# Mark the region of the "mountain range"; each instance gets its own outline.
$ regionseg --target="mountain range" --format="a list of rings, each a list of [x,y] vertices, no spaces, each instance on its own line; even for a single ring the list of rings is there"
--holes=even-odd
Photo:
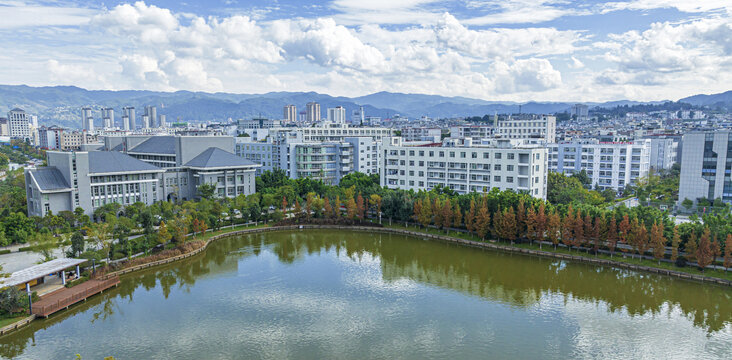
[[[119,124],[121,116],[121,107],[134,105],[139,120],[145,105],[157,105],[157,114],[165,114],[168,122],[225,121],[229,119],[249,119],[255,117],[282,118],[284,105],[295,104],[300,112],[305,109],[305,104],[312,101],[320,103],[323,117],[327,108],[340,105],[346,108],[347,117],[362,105],[367,116],[392,117],[397,114],[403,117],[418,118],[422,116],[435,117],[456,117],[479,116],[496,113],[552,113],[568,111],[575,102],[531,102],[523,103],[490,101],[460,97],[449,97],[433,95],[381,92],[359,97],[338,97],[312,92],[271,92],[263,94],[210,93],[185,91],[167,92],[136,90],[111,91],[105,90],[89,90],[72,86],[34,87],[22,85],[0,85],[0,115],[17,106],[39,117],[40,124],[77,128],[80,124],[80,106],[91,106],[94,110],[95,120],[101,125],[99,109],[103,107],[114,107],[116,120]],[[698,106],[715,106],[732,107],[732,91],[719,94],[690,96],[679,101]],[[650,103],[626,100],[600,103],[584,103],[592,107],[610,107]]]

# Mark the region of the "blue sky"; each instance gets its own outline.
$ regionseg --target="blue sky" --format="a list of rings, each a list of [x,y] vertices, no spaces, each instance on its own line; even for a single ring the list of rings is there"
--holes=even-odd
[[[335,95],[356,96],[381,91],[387,91],[473,97],[489,100],[532,101],[601,101],[622,99],[645,100],[674,100],[688,95],[732,90],[732,0],[651,0],[602,2],[558,0],[449,1],[415,0],[251,1],[163,1],[125,2],[0,0],[0,39],[5,50],[0,53],[0,84],[73,85],[94,89],[186,90],[261,93],[272,91],[314,91]]]

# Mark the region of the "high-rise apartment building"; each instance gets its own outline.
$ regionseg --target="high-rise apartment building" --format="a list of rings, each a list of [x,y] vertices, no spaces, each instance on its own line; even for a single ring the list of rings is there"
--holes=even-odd
[[[720,199],[727,203],[732,203],[732,131],[715,131],[688,133],[683,136],[683,146],[679,190],[679,205],[687,198],[696,204],[701,197],[710,200]]]
[[[83,130],[92,131],[94,130],[94,122],[92,113],[92,109],[89,107],[82,107],[81,110],[82,128]]]
[[[284,112],[283,117],[284,121],[289,122],[293,122],[297,121],[297,110],[295,105],[288,105],[284,106]]]
[[[327,121],[336,124],[345,124],[346,118],[346,110],[342,106],[338,106],[334,108],[328,108],[327,113]]]
[[[8,121],[9,133],[10,137],[14,138],[25,139],[29,139],[31,135],[29,119],[29,115],[23,110],[18,108],[15,108],[8,112]]]
[[[135,112],[135,108],[130,106],[123,108],[123,113],[127,118],[126,127],[124,124],[123,127],[126,130],[132,130],[132,131],[136,130],[137,125],[136,123]]]
[[[320,104],[316,102],[310,102],[306,104],[306,108],[307,116],[306,121],[311,122],[316,122],[321,120],[321,113]]]
[[[114,112],[113,108],[103,108],[102,111],[102,117],[104,129],[110,129],[114,128]]]
[[[587,105],[581,104],[576,104],[571,107],[570,115],[574,118],[579,121],[587,121],[589,118],[589,108]]]
[[[145,116],[147,116],[148,120],[148,128],[156,128],[160,127],[159,121],[157,115],[157,111],[156,106],[145,106]]]

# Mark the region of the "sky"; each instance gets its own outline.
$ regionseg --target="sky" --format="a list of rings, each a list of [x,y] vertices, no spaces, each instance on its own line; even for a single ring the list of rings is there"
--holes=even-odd
[[[359,96],[381,91],[472,97],[492,101],[606,101],[624,99],[643,101],[672,100],[699,93],[732,91],[732,0],[649,0],[627,1],[516,0],[479,1],[391,0],[249,0],[103,2],[91,1],[0,1],[0,84],[41,86],[72,85],[90,89],[264,93],[274,91],[313,91],[338,96]]]

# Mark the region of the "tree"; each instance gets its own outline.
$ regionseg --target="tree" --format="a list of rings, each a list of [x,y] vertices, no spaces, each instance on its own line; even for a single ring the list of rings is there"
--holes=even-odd
[[[726,271],[728,271],[729,267],[732,266],[732,234],[727,234],[726,241],[725,240],[724,259],[724,266]]]
[[[359,193],[356,199],[356,203],[357,215],[359,219],[363,220],[365,219],[366,209],[367,211],[365,201],[361,193]]]
[[[517,237],[521,237],[525,236],[526,232],[526,220],[527,216],[526,214],[525,199],[522,197],[519,201],[516,210],[516,219]]]
[[[598,254],[601,242],[601,239],[600,239],[603,226],[603,220],[597,215],[594,219],[594,225],[592,229],[592,240],[593,250],[596,256]]]
[[[85,240],[83,234],[79,231],[75,231],[71,237],[70,242],[71,240],[71,252],[75,257],[82,256],[80,255],[84,252]]]
[[[501,237],[510,241],[512,245],[517,237],[517,230],[518,226],[517,219],[513,207],[509,206],[506,210],[505,208],[501,217],[502,227],[502,233]]]
[[[111,247],[111,238],[112,228],[113,224],[109,222],[100,222],[92,225],[91,229],[87,232],[90,238],[94,243],[94,248],[103,251],[104,257],[106,260],[109,256],[109,250]]]
[[[17,311],[22,311],[26,304],[25,298],[21,292],[15,286],[11,286],[0,290],[0,313],[4,313],[11,314],[19,312]]]
[[[583,240],[584,240],[582,245],[588,245],[587,247],[589,248],[589,244],[593,240],[594,228],[593,224],[592,219],[589,214],[586,214],[583,220],[584,229],[583,230],[583,236],[584,234]]]
[[[466,229],[470,232],[475,232],[475,228],[474,226],[476,215],[476,204],[475,202],[472,198],[470,202],[470,207],[468,211],[465,212],[465,225]]]
[[[571,250],[573,243],[574,220],[575,220],[573,212],[572,206],[570,205],[566,214],[561,224],[561,242]]]
[[[356,202],[353,197],[349,197],[347,202],[346,205],[346,212],[349,219],[356,219],[358,210]]]
[[[558,244],[561,237],[561,221],[560,216],[557,211],[553,211],[548,217],[547,230],[547,236],[552,243],[556,250]]]
[[[458,202],[456,200],[454,205],[453,212],[453,226],[456,228],[460,228],[462,225],[462,212]]]
[[[168,225],[171,238],[176,244],[180,245],[184,243],[186,234],[188,229],[184,220],[180,218],[174,218]]]
[[[333,209],[328,198],[325,198],[324,207],[324,214],[326,218],[334,218],[333,213]]]
[[[213,199],[216,189],[216,185],[212,183],[208,183],[206,184],[202,184],[198,186],[197,190],[200,197],[204,199],[209,200]]]
[[[489,231],[490,221],[491,217],[486,204],[483,202],[477,215],[475,219],[474,227],[477,234],[481,240],[485,240],[485,236]]]
[[[631,230],[631,242],[633,246],[636,250],[642,259],[645,253],[648,248],[649,243],[648,232],[646,226],[636,218],[633,219]]]
[[[164,245],[171,239],[171,236],[164,221],[161,221],[161,222],[158,228],[157,240],[159,244]]]
[[[663,234],[663,225],[661,222],[660,227],[655,221],[652,226],[650,235],[651,239],[651,245],[653,248],[653,252],[654,256],[657,260],[660,266],[660,260],[664,258],[665,250],[665,245],[666,241]]]
[[[685,209],[686,207],[687,211],[691,209],[693,205],[693,201],[687,198],[685,198],[682,202],[681,204]]]
[[[628,245],[630,235],[631,225],[628,215],[624,215],[622,220],[619,226],[619,234],[618,239],[621,244]],[[621,248],[621,251],[625,252],[628,250],[625,248]]]
[[[48,232],[38,232],[33,235],[30,240],[31,250],[43,256],[43,262],[46,262],[55,259],[53,255],[53,250],[58,247],[58,242],[56,238],[54,238],[52,234]]]
[[[534,241],[538,239],[538,234],[536,230],[536,220],[537,216],[536,212],[533,207],[529,207],[527,211],[526,218],[526,236],[530,241],[533,244]],[[540,245],[541,247],[541,242]]]
[[[585,228],[584,221],[579,211],[578,211],[574,220],[573,227],[573,241],[570,243],[578,249],[584,244],[585,240]]]
[[[315,194],[316,193],[311,192],[306,195],[305,210],[305,215],[306,219],[310,220],[312,216],[313,205]]]
[[[287,200],[285,196],[282,197],[282,202],[281,206],[282,208],[282,212],[285,213],[287,212],[287,204],[288,206]]]
[[[678,257],[678,251],[680,243],[680,235],[677,226],[674,226],[673,231],[672,245],[671,254],[670,260],[675,263]]]
[[[370,197],[370,203],[374,208],[375,213],[379,218],[380,221],[381,219],[381,214],[382,198],[380,195],[376,194],[372,194]]]
[[[423,226],[423,227],[427,228],[431,222],[432,218],[432,208],[430,198],[426,198],[421,201],[421,206],[418,220]]]
[[[295,200],[294,212],[294,216],[295,218],[299,218],[302,214],[302,210],[298,199]]]
[[[337,194],[335,203],[333,205],[333,210],[334,214],[333,217],[335,218],[339,218],[341,215],[341,205],[340,196],[338,195]]]
[[[700,239],[698,248],[696,252],[697,263],[700,268],[704,273],[705,268],[710,265],[713,261],[713,253],[710,241],[710,233],[709,228],[705,228],[702,235]]]
[[[616,223],[616,220],[614,216],[610,215],[610,220],[608,228],[607,237],[607,246],[611,253],[611,259],[614,254],[615,250],[618,240],[618,231]]]
[[[691,235],[687,241],[685,247],[685,251],[687,260],[691,262],[692,262],[696,261],[698,245],[696,235],[693,231]]]
[[[433,211],[433,222],[437,228],[441,227],[443,223],[442,214],[443,216],[442,207],[442,203],[439,198],[436,197],[433,201],[432,207]]]
[[[536,212],[536,216],[535,227],[537,234],[537,240],[540,241],[540,249],[541,247],[541,241],[543,241],[547,227],[548,218],[546,213],[545,204],[542,202],[539,207],[538,211]]]
[[[443,229],[447,230],[449,234],[449,228],[452,224],[452,217],[453,213],[452,206],[449,199],[446,199],[444,203],[442,205],[441,213],[442,223],[441,225]]]

